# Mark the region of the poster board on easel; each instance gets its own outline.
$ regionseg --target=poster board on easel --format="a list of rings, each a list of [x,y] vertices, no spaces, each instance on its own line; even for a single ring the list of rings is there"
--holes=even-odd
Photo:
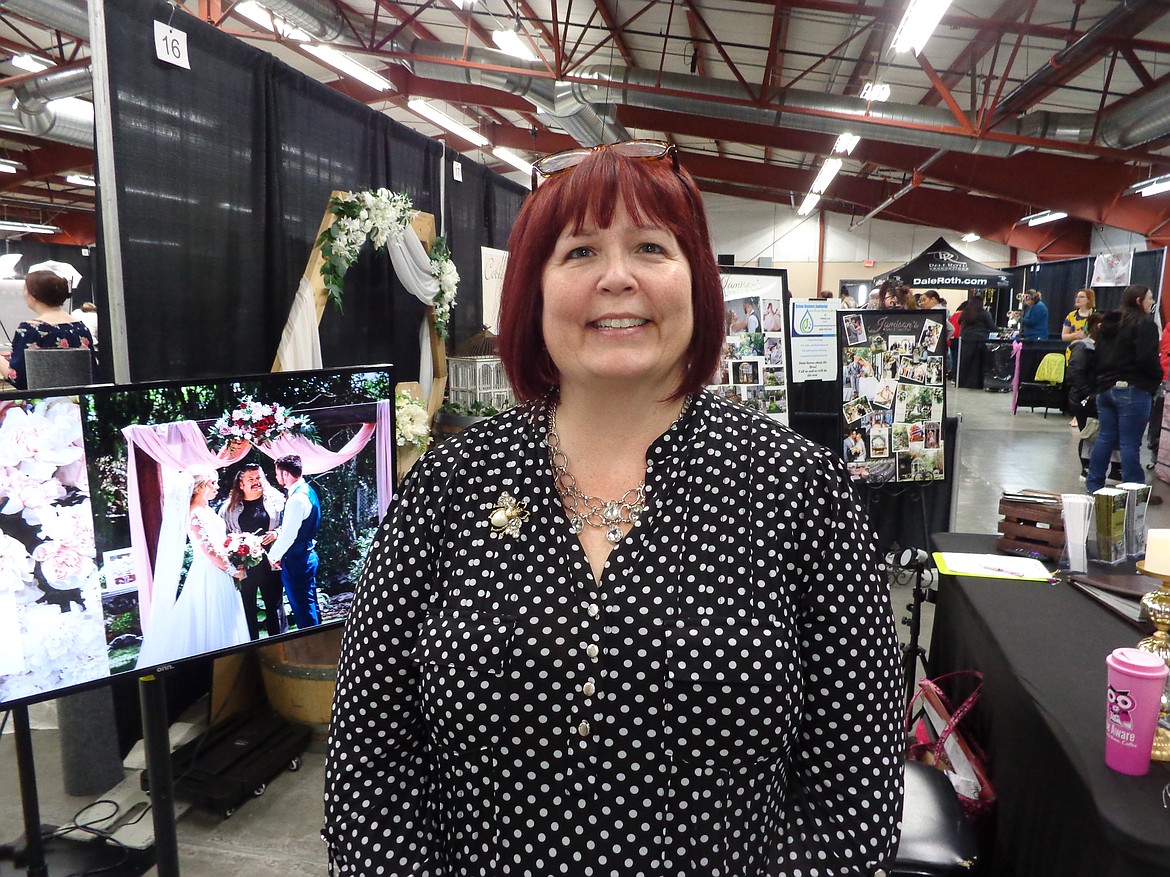
[[[722,267],[721,273],[724,295],[724,344],[723,353],[709,389],[787,425],[789,417],[789,353],[785,317],[788,294],[786,270],[778,269]]]
[[[928,483],[947,479],[945,460],[945,315],[944,311],[842,310],[837,313],[839,363],[842,397],[840,420],[843,457],[854,480],[873,485]]]

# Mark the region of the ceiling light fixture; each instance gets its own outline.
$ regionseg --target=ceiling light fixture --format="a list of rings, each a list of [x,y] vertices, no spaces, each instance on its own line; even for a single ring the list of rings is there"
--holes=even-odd
[[[24,168],[24,165],[10,159],[0,158],[0,173],[11,173],[13,174]]]
[[[425,100],[415,98],[408,101],[408,108],[443,128],[479,147],[488,146],[490,142],[487,138],[438,110]]]
[[[951,0],[910,0],[905,13],[894,37],[892,49],[895,54],[911,50],[917,56],[922,50],[950,5]]]
[[[60,228],[56,226],[23,222],[0,221],[0,231],[7,231],[25,233],[56,234],[61,232]]]
[[[1127,188],[1126,194],[1140,194],[1143,196],[1149,196],[1159,194],[1170,190],[1170,174],[1166,174],[1144,180]]]
[[[527,43],[520,35],[518,27],[515,29],[499,30],[493,31],[492,36],[493,41],[499,50],[511,56],[528,61],[538,60]]]
[[[860,141],[860,137],[847,133],[842,133],[837,139],[832,150],[834,154],[851,154],[853,150]]]
[[[980,235],[973,232],[970,232],[965,234],[961,237],[961,241],[968,243],[972,243],[980,240]]]
[[[829,185],[843,166],[843,160],[836,158],[826,159],[812,185],[810,191],[812,193],[819,194],[823,194]]]
[[[504,147],[496,147],[492,149],[492,154],[499,159],[527,175],[531,177],[532,171],[532,165],[511,150]]]
[[[40,72],[48,69],[54,66],[53,64],[33,55],[25,53],[16,55],[12,58],[11,63],[18,68],[31,72]]]
[[[797,216],[805,216],[811,213],[820,199],[820,195],[810,191],[805,197],[800,207],[797,212]]]
[[[1033,227],[1066,218],[1069,215],[1065,212],[1046,210],[1020,218],[1020,222],[1026,222],[1028,226]]]
[[[862,99],[872,102],[883,102],[889,99],[891,92],[891,88],[887,83],[868,82],[863,85],[860,95]]]
[[[284,38],[300,42],[310,42],[311,38],[309,34],[292,25],[277,15],[253,0],[245,0],[233,6],[232,11],[249,21]]]
[[[66,182],[76,185],[88,187],[96,187],[96,181],[94,177],[82,174],[73,174],[66,176]]]
[[[368,67],[345,54],[329,46],[315,44],[305,46],[304,50],[340,72],[367,85],[377,91],[394,90],[392,83]]]

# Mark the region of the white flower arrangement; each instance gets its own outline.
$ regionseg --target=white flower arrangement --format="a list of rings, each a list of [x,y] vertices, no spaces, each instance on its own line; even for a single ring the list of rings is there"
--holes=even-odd
[[[429,419],[425,407],[413,397],[403,392],[395,392],[395,432],[396,444],[401,447],[409,444],[415,446],[420,452],[425,449],[430,437]]]
[[[369,240],[376,249],[384,247],[391,241],[400,242],[407,226],[415,212],[411,200],[405,193],[393,193],[383,188],[371,191],[347,192],[330,199],[329,210],[336,219],[321,234],[315,243],[324,259],[321,272],[330,299],[340,310],[344,291],[344,276],[356,260],[365,241]],[[459,276],[443,238],[438,236],[430,249],[431,273],[439,282],[440,289],[433,303],[437,333],[445,340],[449,338],[448,325],[451,309],[455,301]]]

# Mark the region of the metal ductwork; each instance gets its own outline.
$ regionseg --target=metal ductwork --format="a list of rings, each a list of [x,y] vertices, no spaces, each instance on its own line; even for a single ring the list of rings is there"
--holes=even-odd
[[[618,67],[593,66],[582,71],[580,77],[594,80],[596,84],[574,83],[574,92],[581,101],[597,102],[615,99],[626,105],[827,134],[838,134],[846,130],[856,135],[893,143],[1000,157],[1006,157],[1019,149],[1011,144],[928,130],[912,130],[880,124],[872,120],[895,121],[922,127],[952,127],[956,123],[949,110],[943,108],[868,102],[864,99],[788,89],[778,96],[776,109],[742,105],[743,91],[740,83],[688,75]],[[805,110],[833,112],[857,117],[847,121],[797,111]],[[659,89],[691,93],[684,97],[652,90]]]
[[[33,113],[23,110],[18,102],[14,108],[17,119],[26,131],[36,136],[51,140],[89,148],[94,148],[94,116],[92,108],[86,109],[89,104],[59,106],[45,106],[41,111]]]
[[[85,0],[0,0],[0,11],[10,12],[53,29],[78,37],[87,38],[89,31],[87,5]]]
[[[485,86],[522,97],[539,110],[552,118],[578,143],[588,146],[628,139],[630,135],[616,120],[616,107],[605,101],[583,101],[578,97],[574,85],[532,75],[535,71],[543,69],[534,62],[524,62],[504,53],[488,49],[469,48],[416,39],[406,46],[396,45],[394,50],[413,56],[405,65],[416,75],[440,81]],[[510,68],[501,70],[456,66],[441,61],[468,61],[486,66]]]
[[[13,89],[11,101],[0,103],[0,128],[26,133],[51,140],[91,148],[94,144],[94,117],[92,107],[83,103],[53,104],[49,102],[89,93],[92,89],[91,73],[87,67],[50,72],[25,82]]]
[[[1022,113],[1073,77],[1101,59],[1103,42],[1131,38],[1167,13],[1167,0],[1124,0],[1101,18],[1077,40],[1055,54],[1046,65],[1038,69],[998,102],[994,111],[993,126],[1000,121]]]
[[[317,40],[327,43],[338,38],[343,30],[343,22],[337,5],[331,0],[257,0],[261,5]]]
[[[25,110],[33,113],[40,112],[49,101],[86,94],[92,92],[92,77],[90,67],[75,68],[51,71],[17,85],[14,89],[15,101]]]

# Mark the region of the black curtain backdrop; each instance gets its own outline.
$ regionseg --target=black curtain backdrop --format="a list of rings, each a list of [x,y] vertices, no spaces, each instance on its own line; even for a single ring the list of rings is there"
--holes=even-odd
[[[1091,256],[1016,267],[1011,270],[1017,281],[1016,292],[1034,288],[1040,291],[1048,308],[1050,337],[1059,339],[1064,318],[1075,306],[1075,295],[1078,290],[1087,286],[1092,274],[1095,257]],[[1148,287],[1160,298],[1163,250],[1157,249],[1134,253],[1130,282]],[[1119,307],[1124,286],[1095,286],[1096,309],[1105,312]],[[999,325],[1004,325],[1005,306],[997,316]]]
[[[113,117],[113,133],[129,355],[133,380],[178,379],[264,372],[270,369],[285,321],[332,190],[387,189],[408,194],[416,208],[441,217],[440,176],[446,172],[446,234],[461,280],[452,320],[453,345],[480,330],[480,246],[504,248],[525,189],[463,158],[463,183],[453,181],[450,166],[454,152],[188,15],[173,16],[166,0],[106,0]],[[418,328],[424,309],[395,279],[387,254],[367,251],[348,273],[342,314],[329,306],[321,324],[323,361],[327,367],[394,362],[400,381],[417,378]],[[187,33],[191,71],[155,60],[152,21],[170,22]]]

